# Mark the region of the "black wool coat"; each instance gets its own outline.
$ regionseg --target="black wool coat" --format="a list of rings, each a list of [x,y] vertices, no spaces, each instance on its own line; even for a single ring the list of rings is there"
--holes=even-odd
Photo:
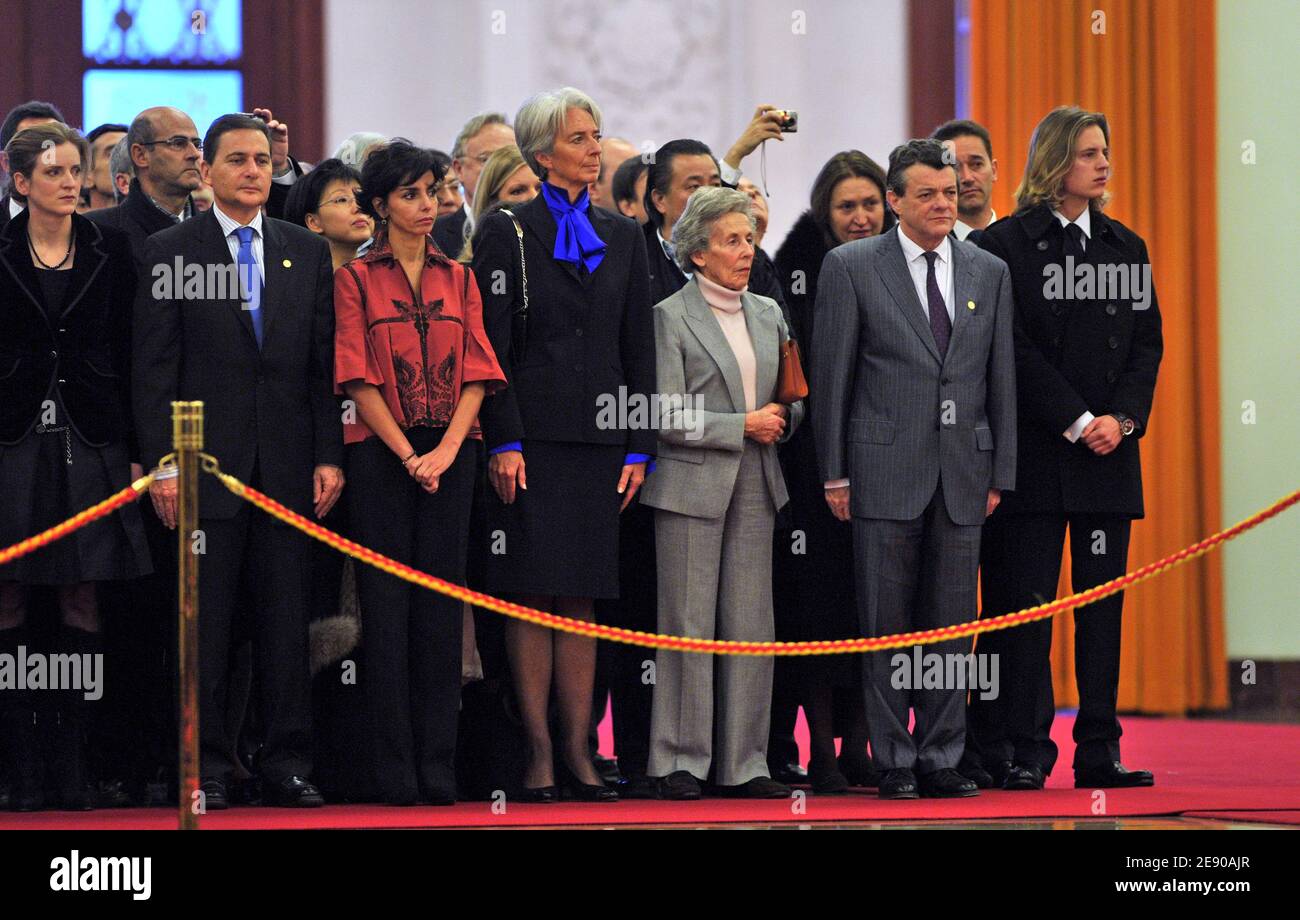
[[[1062,297],[1049,283],[1054,273],[1065,274],[1065,230],[1046,204],[999,220],[986,228],[977,245],[1008,263],[1015,301],[1015,340],[1019,454],[1015,491],[1003,496],[1002,512],[1104,513],[1140,519],[1144,513],[1139,441],[1149,431],[1153,396],[1163,349],[1160,312],[1150,274],[1147,246],[1140,236],[1121,223],[1094,210],[1084,259],[1096,278],[1104,275],[1099,268],[1141,278],[1142,292],[1130,283],[1126,293],[1114,287],[1082,297]],[[1110,454],[1099,458],[1081,440],[1071,443],[1062,435],[1086,410],[1097,416],[1118,412],[1132,417],[1138,428]]]

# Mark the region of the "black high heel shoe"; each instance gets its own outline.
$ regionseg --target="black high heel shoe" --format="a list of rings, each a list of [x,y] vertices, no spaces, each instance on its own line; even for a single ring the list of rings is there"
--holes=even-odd
[[[617,790],[602,784],[586,784],[579,781],[568,767],[561,765],[561,791],[563,796],[571,800],[589,802],[617,802],[619,798]]]
[[[521,787],[520,791],[519,800],[525,803],[548,804],[558,802],[560,797],[558,787],[554,785],[535,788]]]

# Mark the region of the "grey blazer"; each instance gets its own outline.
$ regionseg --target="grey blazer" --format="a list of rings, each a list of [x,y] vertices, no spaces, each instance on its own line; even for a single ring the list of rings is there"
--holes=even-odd
[[[882,235],[845,244],[828,252],[819,274],[810,386],[815,440],[823,481],[850,478],[850,508],[853,516],[906,521],[921,516],[941,478],[948,515],[958,525],[978,525],[984,521],[988,489],[1014,489],[1016,456],[1016,409],[1011,278],[1004,262],[971,244],[952,239],[954,319],[948,350],[942,361],[907,265],[896,228]]]
[[[719,518],[727,511],[745,445],[744,427],[745,403],[740,370],[731,347],[694,279],[653,307],[657,363],[657,394],[662,401],[656,467],[641,489],[641,501],[648,506],[696,517]],[[769,298],[747,292],[742,295],[742,307],[756,357],[756,398],[759,406],[775,400],[780,345],[790,334],[777,303]],[[764,477],[776,511],[789,501],[778,460],[775,444],[760,445]],[[803,418],[803,402],[798,401],[789,406],[790,414],[782,440],[788,439]]]

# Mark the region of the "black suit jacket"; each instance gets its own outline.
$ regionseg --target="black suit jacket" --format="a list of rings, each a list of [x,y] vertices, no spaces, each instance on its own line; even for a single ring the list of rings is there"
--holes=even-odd
[[[982,234],[977,245],[1008,263],[1014,291],[1019,460],[1016,490],[1003,497],[1002,512],[1108,513],[1139,518],[1144,512],[1138,438],[1146,434],[1163,346],[1158,302],[1152,285],[1145,309],[1136,296],[1064,299],[1049,291],[1044,270],[1064,266],[1065,231],[1048,207],[1042,206],[994,222]],[[1119,222],[1094,211],[1085,259],[1091,265],[1133,267],[1149,273],[1149,254],[1142,238]],[[1138,429],[1107,456],[1098,457],[1080,439],[1072,445],[1062,434],[1087,410],[1097,417],[1117,411],[1134,418]]]
[[[598,398],[607,394],[616,399],[624,386],[628,395],[647,397],[655,391],[655,350],[644,241],[636,222],[592,206],[588,214],[595,232],[608,245],[604,258],[593,274],[553,257],[557,227],[542,195],[512,210],[523,228],[529,308],[526,348],[521,356],[514,340],[513,315],[522,302],[520,294],[519,242],[510,216],[497,212],[485,215],[477,229],[472,266],[483,299],[485,328],[510,385],[485,401],[480,416],[488,449],[525,438],[625,446],[627,451],[654,455],[658,434],[652,427],[628,430],[600,425]]]
[[[0,200],[0,228],[3,228],[11,220],[10,211],[10,195],[6,193]]]
[[[224,291],[213,286],[186,300],[184,290],[168,290],[166,274],[154,273],[140,280],[134,320],[134,404],[144,462],[150,467],[171,450],[171,400],[202,400],[205,404],[205,450],[217,457],[223,469],[247,483],[257,467],[262,490],[302,514],[311,509],[313,468],[319,464],[341,465],[343,450],[341,419],[333,390],[333,342],[334,326],[331,254],[324,240],[301,227],[264,216],[263,346],[259,351],[248,311],[240,303],[237,284]],[[175,265],[229,266],[235,263],[213,210],[149,237],[144,262],[175,271]],[[212,476],[200,477],[202,516],[229,519],[242,503]]]
[[[97,447],[131,437],[129,352],[132,308],[136,277],[126,235],[72,215],[76,247],[66,296],[62,304],[46,304],[27,243],[27,210],[0,227],[0,444],[13,444],[23,439],[41,420],[43,400],[56,399],[56,424],[69,423],[85,442]]]
[[[133,178],[126,198],[118,205],[88,212],[85,216],[92,222],[124,232],[130,240],[131,248],[137,263],[137,272],[142,275],[147,274],[143,263],[146,238],[157,232],[178,225],[176,221],[156,206],[142,189],[137,178]]]
[[[454,260],[458,258],[464,243],[463,233],[467,220],[466,212],[461,208],[453,213],[436,220],[432,233],[435,244],[450,258]]]

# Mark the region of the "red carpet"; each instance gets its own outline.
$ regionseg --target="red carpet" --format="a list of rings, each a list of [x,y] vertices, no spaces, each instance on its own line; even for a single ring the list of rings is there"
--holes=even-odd
[[[690,803],[630,801],[609,805],[584,804],[528,805],[506,803],[506,814],[494,814],[491,802],[464,803],[448,808],[419,807],[335,806],[306,811],[241,807],[202,818],[205,829],[290,828],[395,828],[663,824],[852,822],[1040,818],[1086,819],[1095,817],[1181,815],[1250,822],[1300,825],[1300,726],[1201,720],[1134,718],[1125,719],[1124,761],[1156,772],[1155,788],[1105,791],[1104,797],[1072,788],[1070,730],[1073,719],[1063,716],[1056,721],[1054,735],[1061,749],[1060,761],[1044,792],[1031,793],[988,791],[973,799],[883,802],[871,792],[843,796],[755,802],[711,799]],[[76,814],[49,812],[33,814],[0,813],[0,830],[26,828],[57,829],[167,829],[176,827],[173,809],[137,809]]]

